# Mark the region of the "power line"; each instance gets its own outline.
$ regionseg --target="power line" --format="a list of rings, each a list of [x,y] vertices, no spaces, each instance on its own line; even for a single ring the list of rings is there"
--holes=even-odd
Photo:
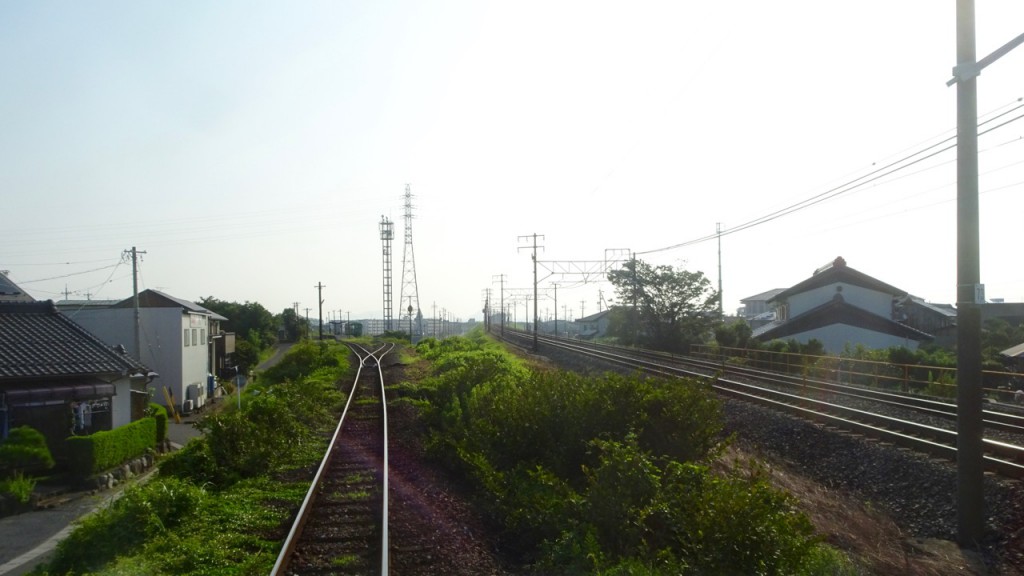
[[[710,234],[684,242],[661,248],[644,251],[637,251],[637,255],[650,254],[694,245],[715,239],[773,221],[782,217],[848,193],[927,160],[956,147],[955,142],[933,151],[936,148],[956,139],[955,135],[904,156],[868,173],[833,187],[823,192],[737,226],[714,234]],[[979,133],[979,136],[988,133],[1024,118],[1023,113]],[[979,127],[995,120],[1023,107],[1021,104],[979,124]]]

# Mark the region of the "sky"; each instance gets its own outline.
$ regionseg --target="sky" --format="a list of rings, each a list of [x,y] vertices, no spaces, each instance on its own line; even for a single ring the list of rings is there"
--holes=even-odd
[[[513,303],[519,320],[529,315],[522,294],[532,292],[535,233],[541,318],[578,319],[616,302],[616,294],[599,271],[629,253],[649,263],[702,272],[722,290],[725,312],[734,312],[744,297],[794,285],[840,255],[849,266],[930,302],[955,303],[957,225],[955,147],[957,89],[946,85],[956,61],[954,0],[635,2],[571,1],[184,1],[169,2],[2,2],[0,13],[0,269],[36,299],[124,299],[132,294],[132,269],[125,250],[141,251],[138,284],[182,298],[258,302],[275,314],[294,306],[316,318],[319,284],[325,318],[383,318],[384,271],[380,221],[392,221],[392,303],[406,307],[414,261],[418,304],[424,316],[481,320],[485,298]],[[1024,271],[1019,254],[1024,185],[1024,89],[1024,46],[986,68],[978,79],[979,138],[981,275],[987,297],[1024,302]],[[979,59],[1024,32],[1024,4],[1017,0],[984,0],[975,9]],[[405,187],[412,193],[411,230],[406,230]]]

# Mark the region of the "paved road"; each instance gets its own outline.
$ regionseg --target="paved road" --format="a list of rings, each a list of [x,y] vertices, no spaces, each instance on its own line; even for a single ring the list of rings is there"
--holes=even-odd
[[[18,515],[0,518],[0,576],[20,576],[29,572],[36,566],[50,558],[58,542],[70,532],[75,521],[94,510],[107,505],[118,497],[126,484],[114,489],[94,494],[86,492],[68,493],[65,500],[55,507],[43,510],[37,510]],[[184,418],[181,424],[169,420],[167,435],[172,444],[179,448],[201,433],[192,425],[203,413],[197,413]],[[277,363],[292,344],[280,344],[270,359],[260,364],[256,369],[263,370]],[[150,478],[152,471],[139,478]],[[219,398],[215,402],[225,401]]]

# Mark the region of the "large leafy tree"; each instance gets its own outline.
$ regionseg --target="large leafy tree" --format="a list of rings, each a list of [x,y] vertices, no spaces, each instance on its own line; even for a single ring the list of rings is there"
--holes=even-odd
[[[296,342],[305,338],[308,334],[309,328],[304,319],[298,315],[294,309],[286,307],[278,317],[283,331],[283,339],[290,342]]]
[[[701,272],[693,272],[665,265],[653,266],[641,260],[634,259],[625,263],[622,268],[611,271],[607,277],[615,288],[620,304],[610,317],[609,332],[622,342],[672,352],[686,352],[691,344],[705,341],[713,327],[720,321],[718,313],[718,293],[712,287],[710,280]]]
[[[201,299],[196,303],[227,318],[222,327],[227,331],[234,332],[238,337],[247,341],[258,349],[262,349],[275,343],[277,324],[273,315],[259,303],[246,301],[245,303],[227,302],[211,296]]]

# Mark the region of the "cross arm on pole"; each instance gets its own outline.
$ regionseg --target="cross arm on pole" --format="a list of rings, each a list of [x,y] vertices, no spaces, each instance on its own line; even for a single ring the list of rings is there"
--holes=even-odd
[[[991,64],[1024,42],[1024,32],[998,49],[979,61],[959,64],[953,68],[953,77],[945,83],[947,86],[951,86],[959,82],[966,81],[978,76],[984,68]]]

